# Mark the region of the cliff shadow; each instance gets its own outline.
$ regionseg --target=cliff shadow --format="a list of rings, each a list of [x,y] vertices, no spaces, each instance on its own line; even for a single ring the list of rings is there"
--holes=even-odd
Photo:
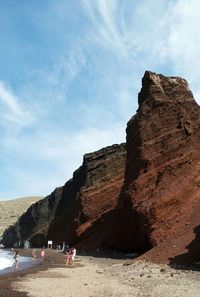
[[[148,230],[148,219],[144,214],[139,211],[135,209],[133,200],[127,190],[127,185],[125,182],[122,188],[121,187],[121,192],[119,196],[118,203],[116,207],[113,226],[112,227],[112,235],[109,241],[108,240],[108,245],[113,249],[121,252],[128,253],[137,253],[142,254],[151,249],[153,244],[149,241]]]
[[[187,250],[187,252],[176,256],[170,259],[169,265],[174,268],[179,269],[189,270],[200,271],[200,225],[194,228],[194,233],[196,234],[195,238],[190,244],[186,246]]]
[[[118,248],[115,246],[113,246],[113,228],[115,224],[116,215],[117,209],[112,210],[105,213],[100,217],[96,219],[86,231],[82,233],[77,242],[74,242],[74,244],[77,248],[80,254],[85,254],[101,258],[104,257],[116,259],[127,259],[134,258],[141,255],[144,252],[140,249],[130,248]],[[134,244],[133,237],[132,239]]]

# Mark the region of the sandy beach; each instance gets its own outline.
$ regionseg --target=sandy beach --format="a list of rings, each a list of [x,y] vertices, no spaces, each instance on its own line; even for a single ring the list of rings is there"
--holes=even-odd
[[[24,271],[20,271],[0,278],[0,296],[16,296],[20,297],[24,296],[39,297],[58,297],[65,296],[69,297],[80,296],[88,297],[109,296],[113,296],[118,297],[122,296],[145,297],[177,297],[200,296],[200,272],[192,270],[174,269],[166,265],[162,265],[154,264],[135,259],[134,261],[117,260],[105,257],[77,256],[74,267],[64,265],[65,259],[64,254],[59,254],[54,251],[47,253],[46,260],[37,267]]]

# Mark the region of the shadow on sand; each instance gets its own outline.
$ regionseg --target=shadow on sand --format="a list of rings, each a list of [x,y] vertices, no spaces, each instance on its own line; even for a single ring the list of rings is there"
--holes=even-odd
[[[188,249],[186,253],[178,255],[172,258],[170,258],[170,262],[169,265],[174,268],[178,269],[189,270],[200,271],[200,226],[196,226],[198,227],[194,228],[194,232],[196,235],[194,240],[187,246],[185,247]]]

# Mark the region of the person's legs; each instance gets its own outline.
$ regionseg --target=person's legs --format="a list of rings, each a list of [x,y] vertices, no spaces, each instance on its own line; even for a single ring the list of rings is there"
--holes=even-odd
[[[69,255],[68,265],[69,264],[70,266],[71,262],[71,255]]]
[[[15,269],[17,268],[17,263],[16,258],[13,263],[12,268]]]
[[[70,255],[67,255],[67,258],[66,265],[69,265],[70,259]]]

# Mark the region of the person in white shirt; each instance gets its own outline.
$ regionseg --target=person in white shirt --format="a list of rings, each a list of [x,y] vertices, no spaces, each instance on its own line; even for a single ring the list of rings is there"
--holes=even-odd
[[[72,254],[71,261],[72,265],[74,265],[74,261],[76,254],[76,249],[74,248],[72,248]]]

